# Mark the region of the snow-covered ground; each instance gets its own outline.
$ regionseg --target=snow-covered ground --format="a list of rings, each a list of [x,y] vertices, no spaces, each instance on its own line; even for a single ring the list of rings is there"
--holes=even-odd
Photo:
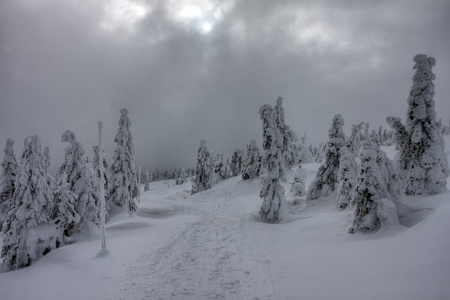
[[[353,211],[350,207],[343,211],[337,210],[334,197],[319,200],[307,206],[303,203],[294,207],[296,215],[286,224],[265,224],[258,221],[258,212],[261,205],[259,179],[244,181],[237,177],[219,183],[210,190],[190,196],[190,182],[177,187],[173,181],[151,183],[150,190],[142,194],[138,212],[132,218],[124,214],[115,217],[107,223],[107,241],[108,253],[99,253],[101,242],[98,237],[86,237],[81,241],[55,250],[30,267],[16,271],[0,274],[0,299],[237,299],[450,299],[450,192],[432,196],[404,198],[398,209],[401,224],[378,232],[349,234],[347,230],[352,224]],[[303,166],[307,174],[306,185],[312,181],[320,164],[308,164]],[[384,148],[392,159],[393,147]],[[284,188],[288,190],[292,172]]]

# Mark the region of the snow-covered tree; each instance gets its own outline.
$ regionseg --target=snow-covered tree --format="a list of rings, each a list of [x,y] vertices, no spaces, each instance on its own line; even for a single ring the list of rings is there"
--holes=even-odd
[[[260,118],[263,123],[263,146],[264,154],[262,158],[261,169],[261,189],[260,196],[263,200],[262,206],[260,210],[261,221],[275,223],[283,220],[289,209],[288,203],[286,202],[284,189],[280,183],[280,180],[285,181],[285,165],[284,158],[282,154],[283,144],[283,136],[278,127],[276,121],[276,114],[270,105],[264,105],[259,109]]]
[[[7,139],[6,144],[4,151],[4,158],[1,165],[2,167],[1,171],[0,184],[0,229],[1,231],[3,221],[11,207],[11,203],[15,188],[15,181],[18,170],[18,164],[15,156],[13,147],[15,142],[11,139]]]
[[[276,102],[277,102],[274,108],[275,116],[275,121],[280,132],[283,138],[282,154],[285,162],[290,169],[298,162],[298,152],[295,145],[298,140],[297,136],[290,128],[285,122],[285,118],[284,109],[282,103],[283,98],[279,97]]]
[[[79,215],[80,218],[78,223],[71,224],[66,231],[67,235],[69,236],[84,230],[89,230],[90,228],[99,224],[100,212],[100,183],[91,164],[86,162],[84,149],[80,142],[76,140],[75,134],[68,129],[62,136],[62,142],[66,142],[71,145],[65,149],[65,160],[59,169],[57,176],[60,177],[65,172],[70,191],[76,195],[75,210]]]
[[[69,185],[65,171],[61,171],[57,176],[53,192],[54,196],[55,206],[54,210],[53,217],[57,222],[60,231],[64,233],[65,237],[69,235],[68,231],[80,222],[80,217],[75,208],[75,204],[77,200],[77,195],[69,189]]]
[[[211,163],[210,154],[206,146],[206,141],[201,140],[201,144],[198,150],[197,163],[195,175],[195,178],[192,185],[192,189],[191,193],[194,194],[211,188],[211,173],[212,169],[210,165]]]
[[[176,185],[180,185],[186,182],[187,181],[186,176],[186,171],[184,167],[180,170],[180,171],[178,175],[178,178],[176,178]]]
[[[238,176],[242,172],[245,162],[245,154],[244,154],[243,150],[236,146],[233,153],[231,160],[230,166],[232,173],[233,176]]]
[[[258,177],[260,172],[260,164],[261,158],[260,156],[258,147],[255,140],[253,138],[247,146],[246,159],[243,169],[242,174],[242,179],[245,180],[253,178]]]
[[[3,261],[3,266],[8,270],[13,270],[31,265],[44,255],[63,244],[62,233],[52,219],[55,204],[50,186],[48,184],[45,170],[46,166],[45,159],[43,154],[40,139],[36,136],[30,136],[25,141],[24,150],[20,162],[20,166],[15,183],[15,191],[11,202],[12,204],[3,224],[3,232],[4,236],[1,254]]]
[[[290,192],[289,198],[291,198],[295,201],[293,202],[297,202],[301,199],[299,198],[306,196],[306,192],[305,185],[306,174],[304,170],[299,166],[294,174],[294,181],[291,183]]]
[[[398,118],[388,117],[387,120],[390,125],[396,132],[396,140],[399,151],[399,155],[397,158],[397,166],[404,182],[405,193],[409,195],[432,194],[446,190],[447,180],[450,172],[445,152],[445,144],[436,120],[435,103],[433,99],[434,95],[434,86],[433,81],[435,78],[432,68],[435,64],[435,58],[422,54],[417,54],[413,59],[415,63],[414,68],[416,71],[413,77],[413,84],[408,97],[408,108],[407,112],[406,125],[404,126]]]
[[[350,136],[346,142],[346,146],[355,156],[359,154],[358,153],[360,146],[361,141],[362,131],[364,124],[364,122],[360,122],[362,123],[352,125],[351,135]]]
[[[399,186],[400,182],[398,177],[395,172],[393,164],[379,148],[379,147],[368,139],[363,141],[359,154],[360,162],[357,177],[357,185],[353,194],[352,203],[355,207],[353,226],[349,230],[350,234],[357,230],[372,231],[381,226],[399,223],[395,205],[391,200],[398,199],[400,195],[400,191]]]
[[[119,122],[119,127],[114,141],[117,145],[113,158],[113,162],[110,167],[109,183],[108,202],[116,206],[125,208],[128,213],[133,213],[138,209],[135,200],[139,197],[140,192],[134,159],[135,150],[130,129],[131,123],[129,118],[127,108],[120,109],[121,116]]]
[[[307,200],[313,200],[327,196],[337,189],[340,155],[340,149],[344,146],[345,140],[345,135],[343,131],[344,120],[340,114],[334,116],[329,132],[329,137],[325,154],[325,161],[319,168],[316,177],[308,188],[307,196]]]
[[[351,151],[346,147],[342,147],[340,150],[339,176],[338,178],[339,184],[337,190],[337,203],[340,209],[345,209],[351,201],[353,196],[353,192],[355,188],[356,184],[357,174],[357,165],[355,157]]]
[[[212,175],[213,179],[212,181],[216,183],[224,179],[225,179],[225,177],[223,173],[224,164],[223,163],[223,153],[219,153],[212,157],[212,166],[213,170]],[[213,154],[210,155],[213,156]]]
[[[105,152],[103,149],[103,167],[102,169],[101,166],[99,162],[99,149],[98,145],[94,145],[96,146],[93,146],[94,158],[93,163],[93,167],[98,178],[100,178],[101,177],[100,170],[103,169],[104,191],[108,191],[109,190],[108,185],[109,187],[109,183],[107,174],[106,170],[108,170],[108,165],[106,160],[104,156]]]

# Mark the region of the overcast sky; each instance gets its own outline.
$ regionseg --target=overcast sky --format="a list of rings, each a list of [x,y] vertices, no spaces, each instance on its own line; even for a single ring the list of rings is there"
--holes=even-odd
[[[386,126],[385,117],[392,114],[405,120],[408,94],[412,83],[413,56],[419,52],[436,57],[435,99],[438,118],[447,123],[450,117],[450,5],[449,0],[353,1],[331,1],[247,0],[243,1],[121,0],[90,1],[78,0],[1,0],[0,5],[0,149],[4,148],[7,137],[14,139],[16,156],[21,156],[24,138],[36,133],[50,149],[53,172],[61,165],[66,145],[60,141],[62,133],[69,128],[83,144],[88,155],[92,159],[92,146],[97,143],[97,121],[104,122],[106,157],[111,162],[121,108],[128,107],[136,151],[136,164],[144,169],[170,169],[185,166],[194,167],[200,139],[205,139],[209,150],[222,151],[229,157],[236,144],[243,147],[253,138],[260,142],[262,131],[258,111],[262,104],[274,104],[278,95],[283,97],[287,123],[300,137],[307,131],[307,143],[316,144],[326,139],[333,115],[340,113],[346,122],[345,130],[349,136],[351,125],[365,120],[373,127]]]

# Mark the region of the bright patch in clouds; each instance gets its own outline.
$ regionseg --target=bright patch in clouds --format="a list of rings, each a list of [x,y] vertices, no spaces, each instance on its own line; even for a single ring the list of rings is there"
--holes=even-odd
[[[126,31],[132,33],[137,22],[147,15],[149,13],[149,9],[141,4],[137,2],[130,0],[109,0],[105,5],[103,12],[103,16],[100,25],[103,29],[113,32],[118,31]]]

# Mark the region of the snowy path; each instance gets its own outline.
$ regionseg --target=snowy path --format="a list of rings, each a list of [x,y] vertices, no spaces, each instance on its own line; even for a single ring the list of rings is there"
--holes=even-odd
[[[125,279],[133,285],[124,289],[124,298],[137,299],[275,299],[276,290],[270,275],[270,260],[265,256],[261,247],[253,235],[252,224],[237,200],[235,194],[236,180],[231,180],[213,194],[206,192],[198,194],[193,197],[193,201],[177,201],[182,210],[190,211],[198,217],[199,221],[187,225],[176,233],[166,244],[154,253],[149,253],[137,259]]]

